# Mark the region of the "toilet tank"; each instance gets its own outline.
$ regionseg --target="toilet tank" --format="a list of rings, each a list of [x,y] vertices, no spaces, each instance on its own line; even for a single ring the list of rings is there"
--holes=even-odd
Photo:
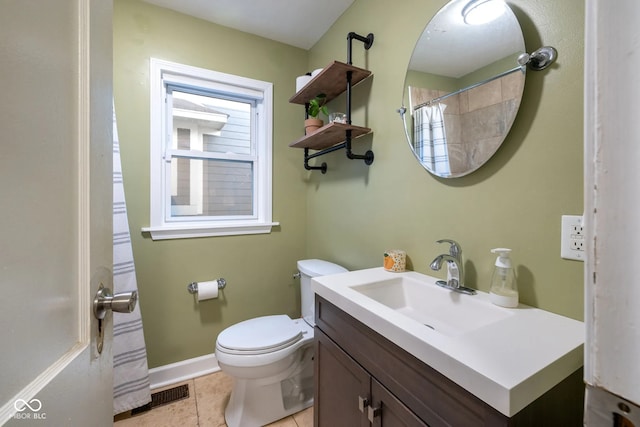
[[[314,311],[314,294],[311,288],[311,278],[314,277],[340,273],[349,271],[347,269],[339,265],[327,261],[316,259],[310,259],[306,260],[298,260],[297,267],[300,274],[301,305],[302,317],[310,326],[315,326]]]

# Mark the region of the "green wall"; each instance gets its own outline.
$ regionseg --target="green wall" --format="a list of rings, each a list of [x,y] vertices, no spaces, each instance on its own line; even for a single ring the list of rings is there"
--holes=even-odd
[[[449,237],[459,242],[463,249],[468,285],[488,291],[495,256],[490,253],[492,247],[512,247],[518,275],[522,302],[577,319],[583,318],[583,263],[560,259],[560,223],[562,214],[581,214],[583,207],[583,35],[584,5],[582,1],[522,0],[509,1],[523,28],[527,51],[549,44],[559,51],[558,61],[544,72],[528,72],[521,109],[509,135],[494,157],[482,168],[467,177],[448,180],[431,176],[417,163],[408,147],[396,109],[402,104],[403,82],[414,44],[427,22],[446,1],[407,0],[390,4],[384,0],[357,0],[310,52],[309,69],[321,66],[334,58],[346,60],[345,37],[351,30],[363,35],[375,33],[375,43],[368,52],[354,42],[353,64],[372,70],[372,80],[354,88],[354,123],[371,127],[374,133],[354,144],[357,154],[371,148],[376,155],[372,167],[345,159],[343,153],[333,153],[323,158],[329,165],[328,175],[310,174],[307,197],[307,255],[340,262],[351,269],[381,266],[384,249],[401,248],[407,251],[412,269],[430,274],[429,262],[447,249],[434,241]]]
[[[383,0],[357,0],[309,52],[205,22],[134,0],[114,0],[114,89],[130,224],[150,366],[154,367],[214,352],[216,334],[229,325],[254,316],[277,313],[300,315],[298,283],[293,277],[296,259],[318,257],[355,269],[381,266],[384,249],[403,248],[408,252],[410,268],[430,275],[428,263],[446,248],[435,243],[439,238],[453,238],[463,246],[469,285],[487,291],[494,258],[489,252],[492,247],[511,246],[518,274],[522,302],[581,320],[583,315],[583,263],[560,259],[560,215],[582,213],[583,1],[522,0],[509,1],[523,27],[528,52],[546,44],[556,47],[560,55],[555,65],[544,72],[528,72],[522,106],[509,137],[487,165],[467,177],[449,180],[432,177],[416,162],[406,142],[397,109],[402,103],[404,76],[415,42],[429,19],[446,1],[408,0],[393,3]],[[282,224],[268,235],[153,241],[139,230],[149,224],[149,56],[274,82],[274,189],[273,218]],[[337,60],[346,61],[346,34],[351,31],[376,34],[373,47],[365,53],[361,43],[353,41],[353,64],[372,70],[374,76],[353,89],[353,123],[373,128],[373,133],[354,142],[356,154],[371,149],[376,153],[372,167],[345,158],[343,150],[323,157],[330,167],[326,175],[303,170],[302,151],[286,147],[302,134],[302,108],[286,102],[295,90],[295,76]],[[229,284],[221,298],[196,304],[186,290],[187,283],[223,276]],[[332,110],[344,110],[344,95],[331,103]]]
[[[134,0],[114,0],[114,92],[130,226],[150,368],[213,353],[217,334],[223,329],[236,322],[260,315],[284,313],[299,317],[299,283],[291,277],[296,271],[296,262],[306,251],[306,189],[300,153],[287,147],[288,143],[297,139],[303,130],[303,112],[286,101],[295,90],[295,77],[307,71],[307,51],[226,28]],[[154,241],[140,229],[149,225],[149,56],[271,82],[274,86],[273,191],[273,219],[281,224],[271,234],[159,241]],[[186,289],[188,282],[214,279],[223,276],[229,284],[219,299],[196,303]]]

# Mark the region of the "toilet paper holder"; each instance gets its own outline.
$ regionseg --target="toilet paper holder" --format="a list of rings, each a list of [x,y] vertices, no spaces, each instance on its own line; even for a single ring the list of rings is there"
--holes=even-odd
[[[197,294],[198,292],[198,282],[191,282],[187,287],[188,292],[191,294]],[[218,289],[224,289],[226,286],[226,280],[223,278],[219,278],[218,280],[217,278]]]

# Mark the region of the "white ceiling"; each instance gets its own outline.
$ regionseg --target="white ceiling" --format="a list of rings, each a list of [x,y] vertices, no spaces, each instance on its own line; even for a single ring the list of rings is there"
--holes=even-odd
[[[323,36],[354,0],[143,0],[148,3],[173,10],[218,24],[308,50]],[[459,77],[507,55],[524,49],[522,35],[516,17],[509,11],[504,18],[482,26],[481,36],[473,32],[479,29],[461,22],[461,10],[470,0],[454,0],[444,6],[429,24],[429,29],[417,43],[409,68],[415,70],[454,77]]]
[[[214,0],[143,0],[149,3],[196,17],[218,24],[308,50],[314,45],[353,2],[354,0]]]

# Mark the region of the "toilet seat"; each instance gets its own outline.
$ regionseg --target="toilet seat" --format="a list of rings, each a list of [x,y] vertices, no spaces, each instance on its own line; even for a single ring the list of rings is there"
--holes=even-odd
[[[229,354],[248,355],[257,355],[271,353],[291,346],[302,339],[303,333],[299,325],[286,315],[271,315],[251,319],[238,323],[227,328],[218,335],[216,346],[222,351]]]

